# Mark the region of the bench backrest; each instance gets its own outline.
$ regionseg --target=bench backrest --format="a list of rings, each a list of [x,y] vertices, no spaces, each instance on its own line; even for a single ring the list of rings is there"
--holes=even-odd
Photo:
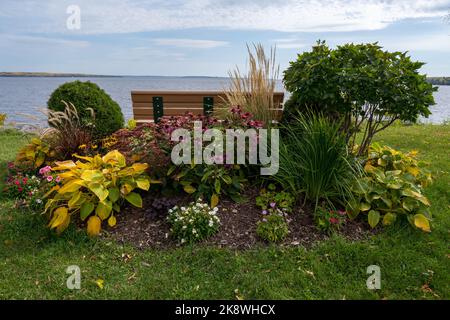
[[[222,105],[226,98],[224,92],[210,91],[131,91],[132,102],[134,119],[139,123],[147,122],[151,122],[163,116],[177,116],[184,115],[187,111],[197,115],[202,115],[211,114],[214,108]],[[277,118],[281,117],[281,112],[284,94],[283,92],[276,92],[274,95],[274,102]]]

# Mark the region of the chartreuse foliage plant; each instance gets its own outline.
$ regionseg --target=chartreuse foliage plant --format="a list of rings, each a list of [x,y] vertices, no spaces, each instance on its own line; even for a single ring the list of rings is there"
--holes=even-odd
[[[368,158],[364,166],[365,176],[356,181],[353,190],[356,199],[348,204],[349,215],[354,218],[360,213],[367,214],[369,224],[373,228],[379,224],[390,225],[398,218],[405,217],[411,225],[426,232],[430,232],[431,214],[429,210],[430,202],[422,193],[424,187],[432,182],[431,174],[424,168],[422,163],[416,159],[417,152],[413,151],[405,154],[389,147],[375,143],[370,146]]]
[[[40,167],[47,161],[48,161],[55,156],[55,151],[51,149],[50,145],[45,141],[36,137],[31,139],[30,143],[24,146],[19,152],[16,157],[16,164],[19,166],[27,166],[36,169]]]
[[[116,224],[115,214],[120,212],[121,204],[126,201],[137,207],[142,207],[142,198],[134,189],[149,190],[150,184],[158,181],[153,181],[144,173],[148,166],[144,163],[135,163],[128,167],[124,157],[118,150],[113,150],[102,157],[98,155],[91,157],[75,156],[85,161],[69,161],[56,162],[56,166],[51,170],[59,172],[59,176],[62,180],[62,185],[53,187],[47,194],[48,198],[45,207],[45,212],[49,213],[50,217],[49,227],[60,233],[66,229],[74,215],[79,214],[82,221],[87,220],[87,233],[94,237],[100,233],[102,221],[106,220],[111,227]]]

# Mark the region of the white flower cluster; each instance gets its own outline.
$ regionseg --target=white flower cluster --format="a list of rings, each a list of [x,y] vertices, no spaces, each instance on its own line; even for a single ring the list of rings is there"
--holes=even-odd
[[[170,230],[173,236],[179,239],[181,243],[192,242],[198,241],[210,236],[218,231],[220,220],[217,215],[218,209],[217,207],[211,208],[200,200],[190,204],[186,207],[180,207],[176,206],[168,211],[168,219],[172,226]]]

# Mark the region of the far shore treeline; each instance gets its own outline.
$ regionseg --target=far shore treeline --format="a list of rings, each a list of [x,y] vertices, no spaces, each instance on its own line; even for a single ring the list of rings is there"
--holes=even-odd
[[[122,77],[124,76],[110,75],[99,75],[91,74],[69,73],[58,73],[36,72],[0,72],[0,77]],[[450,77],[427,77],[427,81],[434,85],[450,85]]]
[[[434,85],[450,85],[450,77],[429,77],[428,76],[427,81]]]

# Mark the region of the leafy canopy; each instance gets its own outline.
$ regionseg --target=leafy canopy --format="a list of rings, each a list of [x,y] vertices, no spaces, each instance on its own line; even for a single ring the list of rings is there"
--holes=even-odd
[[[406,52],[392,52],[384,51],[377,43],[361,44],[346,44],[333,49],[329,48],[324,41],[318,41],[311,51],[299,54],[296,61],[290,63],[290,67],[284,72],[284,83],[287,89],[292,95],[285,107],[285,120],[290,120],[297,110],[303,111],[309,109],[322,112],[334,119],[343,120],[343,127],[349,140],[353,137],[353,143],[357,132],[361,131],[365,132],[360,148],[361,153],[367,150],[374,135],[397,120],[416,122],[419,116],[430,116],[429,107],[434,104],[433,92],[437,90],[426,81],[426,76],[419,73],[420,69],[425,63],[412,61]]]

